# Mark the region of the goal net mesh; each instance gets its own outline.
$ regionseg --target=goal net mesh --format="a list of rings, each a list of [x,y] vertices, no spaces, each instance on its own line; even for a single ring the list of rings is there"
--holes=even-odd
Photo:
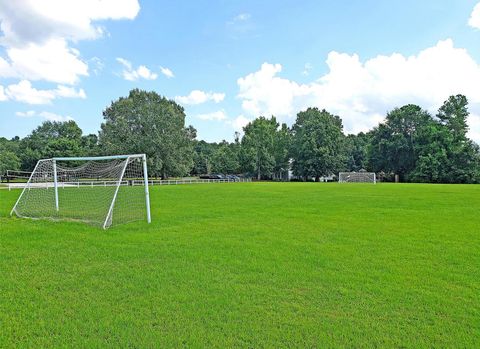
[[[39,161],[13,211],[20,217],[37,218],[45,218],[57,220],[76,220],[107,228],[114,225],[147,218],[146,217],[145,186],[142,156],[123,159],[83,161],[59,160],[48,159]],[[55,169],[57,180],[57,188],[55,191]]]
[[[376,183],[376,177],[375,173],[371,172],[340,172],[339,175],[339,182],[342,183],[347,183],[351,182],[358,183]]]

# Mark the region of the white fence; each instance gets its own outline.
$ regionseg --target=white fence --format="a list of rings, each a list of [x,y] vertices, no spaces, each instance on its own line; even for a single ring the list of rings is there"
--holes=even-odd
[[[149,186],[162,185],[198,184],[219,183],[228,183],[251,182],[251,178],[227,179],[190,179],[161,180],[149,180]],[[113,186],[117,186],[117,181],[94,181],[83,180],[81,181],[58,182],[58,188],[84,187]],[[40,182],[36,183],[31,183],[27,186],[27,183],[12,183],[4,184],[4,188],[8,188],[8,190],[15,189],[22,189],[28,186],[29,188],[51,188],[54,186],[53,182]],[[120,185],[128,186],[126,185],[134,186],[143,185],[143,180],[136,179],[138,180],[123,180]]]

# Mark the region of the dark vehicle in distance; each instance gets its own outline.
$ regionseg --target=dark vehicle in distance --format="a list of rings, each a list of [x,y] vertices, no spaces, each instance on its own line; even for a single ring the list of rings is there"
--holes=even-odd
[[[232,181],[239,181],[240,179],[241,178],[235,175],[231,175],[215,174],[207,174],[205,175],[200,175],[199,178],[202,179],[220,179]]]
[[[221,174],[208,174],[206,175],[200,175],[199,178],[202,179],[225,179],[225,176]]]

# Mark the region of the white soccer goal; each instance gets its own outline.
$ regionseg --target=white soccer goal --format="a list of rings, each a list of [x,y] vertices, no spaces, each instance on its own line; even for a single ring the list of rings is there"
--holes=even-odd
[[[365,172],[359,171],[361,172],[341,172],[339,173],[339,177],[338,179],[339,183],[347,183],[352,182],[359,183],[371,183],[375,184],[376,182],[376,174],[373,172]]]
[[[151,222],[147,167],[145,154],[107,156],[97,157],[65,157],[39,160],[26,185],[12,210],[11,215],[15,214],[20,217],[53,219],[58,220],[76,220],[107,228],[111,226],[136,220],[146,219],[149,224]]]

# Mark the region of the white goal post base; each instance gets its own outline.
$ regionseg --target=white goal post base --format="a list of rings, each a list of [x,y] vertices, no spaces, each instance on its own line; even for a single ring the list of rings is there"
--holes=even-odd
[[[365,172],[359,171],[361,172],[341,172],[339,173],[338,182],[341,183],[371,183],[376,184],[376,174],[373,172]]]
[[[124,155],[93,157],[60,157],[39,160],[27,183],[11,211],[11,215],[15,214],[19,217],[43,219],[83,221],[106,229],[111,226],[132,221],[146,219],[149,224],[151,220],[146,154],[135,154],[133,155]]]

